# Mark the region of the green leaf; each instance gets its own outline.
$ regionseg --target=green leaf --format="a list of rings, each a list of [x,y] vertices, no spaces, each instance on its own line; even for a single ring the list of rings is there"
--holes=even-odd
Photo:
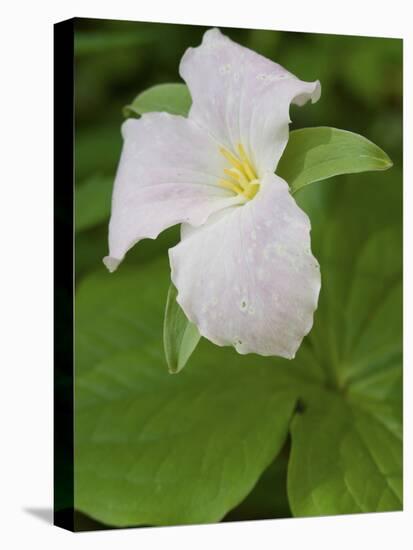
[[[245,358],[228,349],[223,350],[203,341],[197,354],[197,364],[181,373],[179,377],[170,376],[164,369],[162,355],[152,343],[125,354],[111,356],[77,377],[76,396],[77,403],[76,426],[76,508],[110,525],[164,525],[214,522],[220,520],[250,492],[263,471],[277,454],[285,439],[295,400],[278,379],[276,369],[257,358]]]
[[[177,83],[155,85],[154,86],[137,95],[131,104],[124,107],[124,117],[136,117],[148,112],[165,112],[176,115],[187,116],[192,102],[188,88],[185,84]]]
[[[313,224],[315,253],[320,261],[323,281],[314,327],[303,346],[308,352],[307,358],[301,349],[297,360],[309,365],[308,357],[323,369],[324,383],[303,388],[300,396],[304,404],[304,412],[296,415],[292,424],[292,449],[288,477],[289,500],[294,516],[305,516],[398,510],[402,508],[402,299],[402,243],[400,222],[393,214],[394,202],[383,193],[372,193],[376,185],[380,192],[381,183],[374,181],[357,195],[358,182],[327,185],[332,191],[327,201],[328,213],[317,223],[318,211],[313,202],[309,209]]]
[[[356,173],[368,171],[385,170],[392,166],[392,162],[385,152],[369,140],[355,133],[328,127],[299,129],[291,132],[287,146],[277,168],[277,174],[288,182],[293,194],[305,186],[315,182],[343,174]]]
[[[78,232],[91,228],[109,219],[113,182],[112,178],[107,178],[96,176],[89,179],[84,183],[78,186],[75,191],[75,230]]]
[[[378,418],[373,412],[367,411],[364,407],[338,395],[324,395],[320,392],[305,414],[296,416],[292,425],[293,450],[289,468],[289,494],[294,516],[309,516],[342,513],[402,510],[402,447],[401,436]]]
[[[287,360],[285,368],[275,369],[271,358],[239,356],[234,350],[219,348],[203,340],[196,351],[196,362],[177,377],[171,377],[165,369],[162,348],[162,309],[170,274],[166,257],[132,268],[123,268],[113,276],[102,271],[89,275],[80,283],[76,299],[76,497],[76,507],[87,515],[111,525],[168,524],[218,521],[246,497],[284,443],[295,402],[295,395],[290,389],[291,369]]]
[[[137,268],[129,268],[124,266],[114,274],[109,274],[102,264],[100,269],[86,277],[79,285],[76,297],[75,351],[76,373],[82,373],[106,358],[118,353],[138,348],[142,345],[152,343],[155,349],[160,348],[162,341],[162,322],[164,310],[164,303],[170,279],[170,272],[166,255],[156,260],[142,265]]]
[[[107,125],[97,125],[87,130],[76,130],[75,162],[76,184],[80,183],[93,176],[97,173],[114,178],[115,173],[122,147],[122,139],[118,121],[115,125],[111,126]]]
[[[164,330],[163,334],[164,350],[168,368],[171,373],[178,373],[184,367],[198,344],[201,336],[196,326],[188,320],[177,301],[177,291],[174,285],[171,283],[169,288],[166,305],[164,321]]]
[[[225,517],[225,521],[233,521],[252,520],[284,518],[292,516],[288,501],[286,486],[287,472],[289,453],[288,445],[287,444],[275,460],[264,472],[252,491],[241,504],[234,509]]]

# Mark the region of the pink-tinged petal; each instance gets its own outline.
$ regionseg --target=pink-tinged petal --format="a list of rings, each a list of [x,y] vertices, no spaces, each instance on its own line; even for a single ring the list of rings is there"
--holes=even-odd
[[[104,259],[105,264],[111,272],[116,268],[128,250],[141,239],[148,238],[154,239],[165,229],[173,225],[184,222],[197,226],[203,224],[212,213],[237,203],[242,200],[229,191],[219,186],[218,182],[222,175],[226,163],[215,142],[193,122],[185,118],[164,113],[145,114],[140,120],[127,120],[122,127],[124,144],[113,191],[111,218],[109,228],[109,256]]]
[[[183,231],[181,242],[169,251],[173,282],[178,290],[178,301],[188,318],[196,324],[202,335],[218,345],[233,345],[239,353],[253,353],[293,358],[303,338],[311,330],[320,288],[320,273],[318,263],[311,253],[310,242],[310,223],[308,217],[298,206],[290,194],[287,183],[277,176],[268,173],[263,179],[260,191],[255,198],[241,207],[234,207],[214,215],[203,227]]]
[[[267,171],[274,171],[288,140],[289,108],[292,102],[302,106],[309,98],[314,102],[319,99],[321,91],[319,82],[303,82],[277,64],[252,51],[232,41],[217,29],[211,29],[205,33],[200,47],[187,49],[181,61],[179,72],[188,85],[193,101],[189,116],[209,131],[214,138],[230,150],[235,150],[239,142],[243,145],[261,177]]]

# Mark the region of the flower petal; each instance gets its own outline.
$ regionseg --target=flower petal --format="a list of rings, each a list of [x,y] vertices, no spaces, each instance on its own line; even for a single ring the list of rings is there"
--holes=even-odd
[[[193,102],[189,116],[209,131],[214,138],[227,148],[235,150],[239,142],[243,145],[258,171],[260,176],[267,171],[274,171],[288,140],[289,108],[291,102],[302,106],[310,97],[313,103],[319,99],[321,91],[319,82],[303,82],[277,64],[250,50],[235,43],[225,36],[217,29],[210,29],[204,35],[202,43],[198,48],[190,48],[185,52],[180,65],[180,73],[190,89]]]
[[[288,358],[293,358],[303,338],[311,330],[320,288],[320,273],[318,263],[311,253],[310,242],[310,223],[308,217],[298,206],[290,194],[286,182],[274,174],[267,174],[256,197],[242,207],[235,207],[214,215],[203,227],[184,231],[181,242],[169,251],[173,282],[178,290],[178,301],[188,318],[195,323],[203,336],[220,346],[233,345],[241,354],[253,352],[263,355],[277,355]]]
[[[185,118],[164,113],[149,113],[138,120],[132,119],[125,122],[122,129],[124,144],[113,192],[111,217],[109,229],[109,243],[110,255],[103,260],[110,271],[115,270],[129,248],[143,238],[156,238],[161,231],[173,225],[184,222],[196,225],[203,224],[212,213],[241,201],[234,194],[218,185],[218,181],[222,176],[225,162],[215,142],[194,123]]]

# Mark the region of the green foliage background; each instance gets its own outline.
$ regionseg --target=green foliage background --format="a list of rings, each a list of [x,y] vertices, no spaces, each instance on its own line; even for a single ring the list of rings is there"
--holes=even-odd
[[[385,150],[395,164],[389,172],[342,176],[308,186],[295,196],[311,218],[313,226],[313,249],[320,262],[324,285],[314,328],[294,363],[251,356],[243,357],[203,342],[181,374],[170,376],[164,363],[162,345],[162,322],[169,278],[166,250],[178,240],[177,227],[165,232],[157,241],[144,241],[131,252],[115,276],[107,274],[100,259],[107,253],[107,229],[112,185],[121,148],[122,109],[140,92],[157,83],[180,81],[177,66],[186,47],[198,45],[206,27],[90,20],[76,20],[76,130],[75,134],[76,214],[76,407],[75,492],[79,510],[78,529],[108,525],[165,524],[282,517],[395,509],[401,508],[401,301],[402,137],[402,44],[400,40],[234,29],[221,29],[233,39],[278,62],[304,80],[321,80],[322,94],[318,104],[292,109],[292,128],[329,125],[362,134]],[[187,415],[209,415],[200,425],[193,425]]]

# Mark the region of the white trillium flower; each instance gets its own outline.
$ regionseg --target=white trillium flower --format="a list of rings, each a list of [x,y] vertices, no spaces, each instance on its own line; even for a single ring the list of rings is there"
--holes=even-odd
[[[318,101],[320,94],[320,82],[303,82],[277,64],[232,41],[217,29],[206,31],[201,46],[187,49],[180,63],[180,74],[189,87],[193,103],[187,118],[163,113],[148,113],[137,119],[126,120],[122,128],[124,144],[114,188],[109,233],[110,255],[103,260],[110,271],[115,270],[130,248],[143,238],[155,239],[165,228],[181,223],[181,241],[169,251],[172,281],[178,291],[177,300],[189,320],[193,322],[205,338],[220,346],[233,345],[240,354],[253,353],[293,358],[303,338],[311,329],[320,289],[319,265],[311,252],[309,219],[291,196],[288,184],[274,173],[288,140],[289,110],[291,102],[302,106],[307,100]]]

